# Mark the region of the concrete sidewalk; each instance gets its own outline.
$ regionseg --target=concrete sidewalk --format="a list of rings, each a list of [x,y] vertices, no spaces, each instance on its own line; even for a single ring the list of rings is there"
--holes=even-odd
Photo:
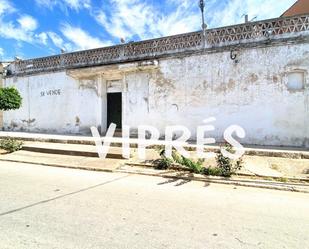
[[[130,160],[123,160],[121,144],[116,145],[116,147],[111,146],[106,159],[100,160],[92,137],[70,136],[26,133],[4,132],[0,132],[0,137],[13,137],[19,139],[24,140],[24,145],[21,151],[6,155],[1,155],[0,159],[10,161],[32,163],[55,166],[89,169],[107,171],[114,170],[120,165],[130,165],[142,167],[153,167],[152,162],[160,157],[158,151],[151,149],[147,149],[146,156],[147,160],[138,160],[135,146],[131,147],[131,156]],[[253,148],[247,148],[247,152],[243,159],[244,164],[242,169],[237,173],[248,177],[275,178],[285,178],[309,181],[309,159],[305,159],[309,152],[298,149],[284,148],[279,149],[259,148],[251,147]],[[204,167],[216,167],[216,160],[213,158],[205,160]],[[206,150],[219,151],[219,146],[208,146]],[[190,148],[191,157],[195,159],[194,144]]]
[[[70,143],[73,144],[94,144],[94,142],[93,137],[89,136],[73,135],[67,135],[47,134],[38,133],[18,132],[8,132],[0,131],[0,139],[3,138],[14,138],[20,140],[27,141],[48,142]]]
[[[308,178],[309,166],[309,159],[299,159],[280,157],[245,155],[243,158],[244,166],[239,173],[246,175],[260,176],[263,177],[279,177],[302,178]],[[71,144],[59,143],[31,142],[25,141],[22,150],[59,155],[77,156],[86,157],[94,157],[98,158],[97,148],[93,145]],[[137,157],[137,153],[135,148],[131,148],[131,156],[130,160],[125,162],[129,162],[142,165],[148,164],[161,157],[160,156],[157,150],[151,149],[147,149],[146,154],[146,160],[139,160]],[[124,159],[122,155],[122,147],[113,147],[111,146],[108,151],[107,158],[120,159]],[[211,166],[216,168],[216,162],[215,158],[205,160],[204,166],[207,167]],[[190,151],[191,157],[195,158],[196,156],[194,151]]]
[[[33,142],[25,141],[23,145],[22,150],[44,153],[65,155],[79,156],[90,157],[94,157],[98,158],[98,152],[96,146],[92,145],[72,144],[59,143],[41,142]],[[124,159],[122,155],[122,148],[120,147],[112,147],[111,145],[108,152],[106,157],[109,158],[120,159]]]
[[[177,180],[182,180],[186,182],[195,181],[205,182],[205,184],[214,183],[239,186],[260,188],[309,193],[309,182],[280,182],[272,180],[265,180],[262,178],[257,178],[245,176],[233,176],[229,178],[210,176],[195,174],[186,171],[170,170],[156,170],[152,167],[148,167],[142,164],[138,165],[134,165],[124,160],[112,159],[101,159],[89,157],[72,156],[62,155],[57,155],[26,151],[19,151],[5,155],[0,155],[0,161],[5,162],[12,162],[26,164],[34,164],[38,165],[58,167],[78,169],[107,172],[124,173],[152,176],[163,177],[171,181]]]
[[[27,141],[31,141],[51,143],[75,144],[90,145],[95,145],[93,136],[68,135],[46,134],[35,133],[21,132],[8,132],[0,131],[0,138],[14,138],[20,140]],[[260,156],[277,157],[299,159],[309,159],[309,149],[301,147],[289,147],[267,146],[243,145],[246,149],[246,155],[255,156]],[[205,147],[206,150],[212,152],[216,152],[220,149],[219,145],[210,145]],[[195,141],[189,141],[188,146],[184,146],[189,150],[195,150],[196,148]],[[115,137],[115,142],[111,144],[114,146],[121,146],[121,138]],[[136,139],[132,139],[133,142],[129,145],[133,148],[137,147]]]
[[[41,153],[21,150],[10,154],[0,155],[0,161],[16,162],[23,163],[37,164],[41,165],[58,167],[71,168],[99,171],[112,172],[124,164],[124,160],[114,159],[102,159],[90,157],[77,156],[59,155],[52,154],[46,153]]]

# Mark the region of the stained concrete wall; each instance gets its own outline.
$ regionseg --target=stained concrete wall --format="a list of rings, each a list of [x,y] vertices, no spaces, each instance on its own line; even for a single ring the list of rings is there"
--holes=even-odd
[[[36,75],[28,77],[8,78],[4,81],[6,86],[15,86],[20,92],[23,98],[22,107],[18,110],[5,112],[4,119],[4,125],[6,130],[39,132],[58,133],[89,133],[89,127],[92,125],[100,125],[101,121],[100,118],[101,106],[98,88],[98,83],[96,80],[78,81],[66,75],[65,71],[56,73]]]
[[[229,51],[200,54],[194,54],[160,59],[156,68],[140,70],[123,71],[124,65],[113,66],[113,70],[122,81],[123,103],[123,124],[136,128],[140,124],[157,126],[163,136],[166,125],[184,125],[191,130],[193,140],[198,125],[203,125],[203,120],[213,116],[217,119],[214,123],[216,130],[208,134],[222,142],[223,131],[230,125],[237,124],[246,129],[246,138],[240,142],[249,144],[272,145],[301,146],[308,144],[309,130],[309,103],[308,98],[309,44],[293,44],[289,45],[240,49],[237,53],[238,64],[231,60]],[[108,78],[104,78],[107,69],[103,67],[88,74],[88,80],[74,78],[63,72],[35,75],[27,77],[12,77],[5,80],[5,85],[15,85],[22,93],[24,100],[22,109],[5,113],[4,122],[6,129],[64,133],[88,133],[90,125],[104,126],[106,114],[106,86]],[[301,72],[304,76],[304,88],[299,90],[288,89],[288,76],[289,72]],[[81,74],[83,78],[87,78],[87,73]]]
[[[166,125],[185,125],[191,130],[194,139],[197,125],[203,125],[203,120],[210,117],[214,117],[218,120],[213,123],[217,131],[208,133],[221,141],[224,130],[230,125],[238,124],[246,130],[246,138],[242,140],[243,143],[254,144],[302,146],[308,143],[308,129],[309,125],[308,98],[309,44],[296,45],[240,50],[237,56],[239,63],[233,62],[230,58],[230,52],[217,53],[179,58],[160,60],[159,65],[159,70],[153,72],[134,74],[126,77],[128,87],[127,118],[127,124],[135,126],[142,123],[154,125],[163,132]],[[303,72],[305,77],[304,90],[289,90],[287,86],[288,73],[294,71]]]

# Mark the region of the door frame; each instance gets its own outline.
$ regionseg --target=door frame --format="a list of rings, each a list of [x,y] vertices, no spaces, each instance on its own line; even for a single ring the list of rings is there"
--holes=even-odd
[[[122,97],[122,101],[121,106],[122,110],[121,117],[122,128],[124,126],[125,122],[125,108],[126,96],[124,86],[125,78],[123,75],[122,78],[117,77],[113,78],[106,78],[101,75],[101,134],[104,135],[106,134],[108,128],[107,125],[107,94],[110,93],[121,93]],[[115,82],[115,80],[119,82],[118,86],[109,87],[110,83],[111,82]]]

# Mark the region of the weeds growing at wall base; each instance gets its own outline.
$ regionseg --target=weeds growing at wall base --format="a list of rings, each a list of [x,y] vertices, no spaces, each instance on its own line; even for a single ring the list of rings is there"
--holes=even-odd
[[[22,148],[23,142],[19,141],[15,139],[9,138],[4,138],[6,139],[1,139],[0,142],[0,148],[10,153],[13,152],[20,150]]]
[[[155,168],[162,170],[167,169],[173,166],[181,166],[186,168],[194,173],[207,175],[218,176],[229,177],[234,174],[243,167],[243,162],[242,158],[235,160],[229,158],[224,156],[221,151],[218,153],[216,158],[217,166],[215,167],[204,167],[203,165],[206,159],[202,159],[194,160],[190,159],[181,155],[175,150],[172,151],[172,158],[167,158],[165,154],[165,148],[161,146],[157,146],[157,150],[160,156],[160,159],[154,161]],[[233,148],[230,144],[227,143],[222,146],[231,153],[234,153]]]

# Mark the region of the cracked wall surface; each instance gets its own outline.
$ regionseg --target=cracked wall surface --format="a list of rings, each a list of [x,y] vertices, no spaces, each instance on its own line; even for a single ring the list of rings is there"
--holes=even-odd
[[[218,120],[213,123],[217,129],[208,135],[213,136],[219,141],[223,141],[223,132],[229,125],[238,124],[246,130],[246,138],[241,141],[248,144],[299,146],[305,146],[308,142],[308,129],[309,125],[308,114],[308,75],[306,75],[304,90],[292,92],[287,87],[287,73],[302,69],[305,73],[309,71],[308,59],[309,44],[298,45],[282,46],[240,50],[237,54],[238,64],[231,60],[229,52],[200,55],[178,58],[159,60],[159,70],[149,72],[148,80],[144,79],[144,85],[131,90],[131,92],[140,92],[144,96],[148,84],[149,90],[148,101],[142,105],[142,97],[139,98],[141,102],[135,101],[128,103],[130,107],[127,113],[128,123],[134,126],[142,123],[156,126],[163,133],[166,125],[183,125],[189,128],[194,140],[196,133],[196,127],[203,124],[203,120],[213,116]],[[129,86],[134,84],[132,79],[127,79]],[[137,95],[131,94],[135,99]],[[148,104],[148,110],[144,107]]]
[[[213,132],[209,132],[209,137],[215,137],[218,141],[222,141],[224,131],[229,125],[238,124],[245,129],[247,137],[239,141],[248,144],[269,145],[302,146],[308,145],[309,129],[308,75],[309,67],[309,44],[305,43],[251,48],[239,48],[236,52],[238,60],[231,60],[230,51],[173,56],[159,59],[156,67],[139,69],[137,65],[131,65],[135,70],[122,71],[126,64],[117,64],[113,66],[111,72],[110,66],[102,67],[81,73],[81,79],[71,77],[64,71],[33,75],[21,77],[12,77],[5,79],[5,85],[14,85],[21,91],[24,101],[21,110],[7,112],[4,116],[4,125],[7,130],[21,130],[43,132],[70,133],[89,133],[92,125],[100,127],[106,114],[106,109],[103,104],[106,92],[102,91],[106,86],[109,79],[114,79],[113,74],[120,81],[123,97],[122,109],[123,113],[123,124],[129,125],[135,130],[139,124],[152,125],[158,128],[163,136],[166,125],[183,125],[189,128],[194,140],[198,124],[203,126],[203,120],[213,116],[217,119],[213,124],[217,129]],[[300,70],[305,74],[304,88],[298,91],[290,91],[287,86],[288,73]],[[84,69],[75,69],[76,75]]]
[[[74,79],[66,75],[65,72],[59,72],[55,73],[35,75],[29,77],[22,77],[6,79],[6,85],[11,85],[17,87],[23,98],[22,106],[19,110],[6,112],[4,119],[4,125],[6,130],[13,130],[37,132],[64,133],[89,133],[89,126],[97,123],[97,114],[100,108],[97,90],[97,82],[92,80],[84,82]]]

